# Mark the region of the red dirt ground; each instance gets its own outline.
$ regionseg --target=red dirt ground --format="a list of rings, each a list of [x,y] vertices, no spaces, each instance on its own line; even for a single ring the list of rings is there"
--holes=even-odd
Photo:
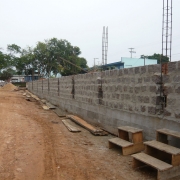
[[[62,122],[62,118],[58,117],[53,111],[43,109],[38,101],[26,101],[22,91],[13,91],[1,90],[0,93],[0,180],[144,180],[155,180],[155,173],[151,171],[137,170],[132,170],[132,160],[131,156],[122,156],[119,149],[108,149],[108,139],[113,137],[112,135],[104,136],[94,136],[84,129],[76,125],[73,125],[81,129],[81,133],[73,133],[69,132]],[[174,180],[178,180],[180,178],[174,178]]]

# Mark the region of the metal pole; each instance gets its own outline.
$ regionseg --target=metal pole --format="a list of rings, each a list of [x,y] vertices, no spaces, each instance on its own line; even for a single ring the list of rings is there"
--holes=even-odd
[[[162,56],[163,54],[163,49],[164,49],[163,47],[164,43],[163,45],[164,41],[163,43],[164,37],[164,0],[163,1],[163,14],[162,27]]]
[[[169,10],[168,4],[168,0],[167,1],[167,7],[166,14],[167,12],[166,19],[166,57],[168,57],[168,8]]]
[[[171,55],[172,41],[172,0],[171,1],[171,28],[170,41],[170,62],[171,60]]]
[[[145,55],[144,57],[144,67],[145,65]]]

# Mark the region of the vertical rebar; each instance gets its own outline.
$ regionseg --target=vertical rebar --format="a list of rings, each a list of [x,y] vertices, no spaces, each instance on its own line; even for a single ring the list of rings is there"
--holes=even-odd
[[[170,41],[170,62],[171,60],[171,56],[172,42],[172,0],[171,1],[171,28]]]
[[[162,28],[162,55],[166,55],[164,56],[169,57],[169,61],[171,61],[171,57],[172,43],[172,0],[167,0],[163,0],[163,11]],[[168,2],[170,1],[170,3]]]
[[[164,42],[163,43],[164,36],[163,38],[164,34],[164,0],[163,1],[163,13],[162,26],[162,54],[163,56],[163,52],[164,46],[163,48]]]
[[[168,57],[168,18],[169,14],[168,11],[169,7],[168,4],[168,0],[167,1],[167,5],[166,14],[167,12],[166,17],[166,57]]]
[[[105,39],[105,43],[104,41],[105,47],[105,64],[107,64],[107,39],[108,33],[107,35],[108,31],[107,33],[108,30],[106,26],[106,30],[105,34],[106,32]]]

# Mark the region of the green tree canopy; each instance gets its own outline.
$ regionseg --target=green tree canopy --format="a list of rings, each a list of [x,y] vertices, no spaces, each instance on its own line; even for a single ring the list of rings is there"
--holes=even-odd
[[[11,60],[10,56],[0,51],[0,73],[1,71],[1,70],[7,68],[11,63],[10,62],[10,58]]]
[[[49,77],[51,72],[52,72],[56,75],[59,73],[63,75],[70,75],[75,74],[80,72],[81,71],[68,62],[70,62],[78,66],[83,67],[81,68],[87,67],[87,62],[84,58],[80,58],[78,57],[81,53],[80,48],[76,46],[72,46],[71,43],[66,40],[58,40],[57,38],[53,38],[49,40],[45,40],[45,42],[38,42],[34,50],[35,59],[37,60],[37,67],[40,67],[39,70]],[[68,61],[64,61],[58,57],[62,57]]]
[[[62,75],[70,75],[74,74],[81,73],[82,71],[78,66],[82,68],[87,68],[87,62],[85,58],[79,57],[81,53],[80,48],[76,46],[72,46],[71,43],[66,40],[65,40],[54,38],[46,40],[43,42],[38,42],[34,48],[30,47],[23,49],[19,46],[15,44],[12,44],[7,46],[7,50],[10,54],[4,54],[0,51],[0,69],[9,67],[13,66],[16,67],[16,73],[20,75],[21,74],[31,75],[35,72],[42,76],[49,77],[51,77],[50,76],[52,72],[55,76],[59,73]],[[60,57],[62,58],[64,59],[60,59]]]
[[[11,69],[13,68],[9,68],[5,70],[2,70],[4,71],[0,73],[0,79],[5,81],[10,79],[15,73],[15,70]]]
[[[162,63],[166,63],[169,62],[169,57],[163,56],[164,55],[154,53],[153,55],[149,56],[145,56],[146,58],[151,59],[156,59],[158,64],[160,64],[160,60]],[[141,58],[144,58],[144,55],[141,55]]]

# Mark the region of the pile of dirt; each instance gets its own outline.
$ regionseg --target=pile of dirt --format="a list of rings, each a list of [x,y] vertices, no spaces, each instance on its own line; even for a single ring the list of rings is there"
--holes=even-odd
[[[1,88],[0,87],[0,92],[1,90],[6,91],[11,91],[15,89],[16,89],[18,88],[11,83],[9,83],[5,85]]]

